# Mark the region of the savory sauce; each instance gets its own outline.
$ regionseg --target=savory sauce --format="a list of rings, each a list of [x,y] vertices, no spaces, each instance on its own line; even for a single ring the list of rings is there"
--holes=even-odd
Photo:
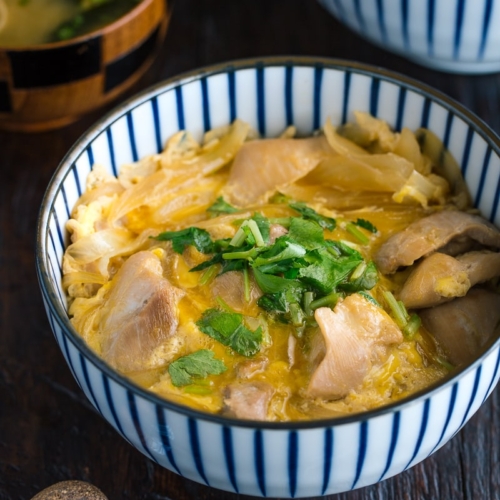
[[[435,216],[435,225],[442,228],[439,249],[455,237],[456,221],[447,221],[460,213],[488,248],[500,247],[500,233],[480,217],[468,214],[470,200],[453,159],[446,155],[446,165],[436,163],[437,139],[428,131],[394,133],[386,124],[360,112],[357,123],[336,129],[326,122],[322,134],[299,140],[289,128],[281,138],[258,140],[247,124],[240,121],[207,133],[201,146],[185,131],[171,137],[164,152],[122,167],[118,180],[97,165],[88,177],[87,190],[77,203],[67,227],[73,239],[64,256],[64,285],[68,292],[72,323],[91,348],[117,370],[161,397],[205,411],[249,419],[281,421],[323,418],[359,412],[393,402],[424,388],[445,376],[457,364],[448,350],[420,319],[420,309],[407,309],[398,296],[414,293],[404,287],[415,267],[412,263],[437,250],[412,244],[412,228]],[[475,280],[471,274],[461,278],[459,293],[452,276],[442,275],[437,302],[465,295]],[[397,244],[395,264],[387,258],[396,237],[410,233]]]
[[[0,46],[11,47],[17,47],[42,44],[70,39],[88,33],[106,26],[125,14],[138,4],[140,0],[18,0],[0,0]]]

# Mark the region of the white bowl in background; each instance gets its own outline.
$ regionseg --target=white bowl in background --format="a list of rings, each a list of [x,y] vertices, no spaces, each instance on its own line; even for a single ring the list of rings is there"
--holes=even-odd
[[[126,102],[95,124],[69,151],[52,178],[41,207],[37,239],[37,271],[49,321],[62,352],[76,380],[95,408],[124,438],[154,462],[192,480],[230,492],[266,497],[301,497],[326,495],[372,484],[404,471],[429,456],[455,435],[491,393],[500,375],[500,340],[492,341],[477,359],[426,390],[386,407],[349,417],[307,422],[258,422],[238,420],[200,412],[163,399],[135,385],[96,356],[75,331],[68,318],[65,295],[61,285],[61,259],[69,238],[64,228],[93,163],[98,162],[115,174],[119,165],[162,150],[166,139],[180,129],[188,129],[198,138],[207,130],[242,118],[266,136],[274,136],[293,123],[301,135],[312,134],[329,116],[335,124],[353,120],[353,110],[366,111],[389,122],[395,129],[427,127],[440,137],[460,164],[476,205],[489,220],[500,223],[500,140],[480,119],[444,95],[406,77],[365,65],[329,59],[280,57],[225,63],[195,71],[161,83]]]
[[[318,0],[332,15],[359,35],[381,47],[401,55],[417,63],[442,71],[456,73],[486,73],[500,71],[500,1],[496,0]]]

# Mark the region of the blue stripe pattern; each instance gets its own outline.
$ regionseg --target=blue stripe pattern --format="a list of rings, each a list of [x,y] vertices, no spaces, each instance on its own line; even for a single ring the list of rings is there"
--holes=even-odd
[[[435,0],[428,0],[427,3],[427,43],[428,45],[427,52],[430,57],[432,57],[434,53],[434,40],[435,18]]]
[[[476,399],[478,389],[481,377],[482,369],[480,365],[476,371],[476,375],[474,381],[474,383],[470,399],[468,405],[461,423],[460,427],[461,429],[468,419],[470,411]]]
[[[293,114],[293,78],[293,67],[290,65],[285,68],[285,93],[284,91],[285,99],[286,125],[289,126],[294,123]]]
[[[500,15],[494,0],[318,0],[326,9],[343,24],[365,39],[399,55],[404,56],[419,64],[450,73],[480,74],[500,71],[500,31],[494,28],[500,20]]]
[[[210,486],[204,470],[203,462],[201,454],[200,441],[198,431],[197,423],[194,419],[190,418],[188,420],[189,438],[192,454],[198,474],[206,485]]]
[[[500,369],[500,350],[497,344],[487,355],[491,369],[485,370],[479,365],[420,401],[422,412],[417,415],[410,431],[405,427],[405,442],[411,443],[410,448],[402,446],[401,425],[415,411],[403,404],[392,410],[377,414],[384,432],[372,439],[371,415],[363,421],[332,421],[323,427],[302,429],[301,424],[277,431],[272,427],[258,426],[252,430],[252,446],[245,450],[246,462],[240,462],[241,453],[237,446],[247,437],[249,429],[232,425],[230,420],[210,422],[217,431],[208,440],[201,430],[205,423],[194,414],[174,411],[171,406],[135,389],[125,381],[108,373],[90,352],[84,351],[74,339],[66,318],[59,318],[55,308],[67,308],[60,283],[62,251],[66,242],[65,226],[74,198],[81,195],[85,180],[87,164],[92,164],[102,144],[90,141],[69,158],[60,184],[45,207],[49,224],[39,239],[45,257],[38,271],[50,325],[73,375],[97,410],[104,415],[124,438],[138,447],[145,455],[177,473],[208,485],[215,484],[238,494],[269,496],[285,493],[292,497],[326,495],[339,491],[346,483],[334,461],[344,453],[353,466],[349,473],[349,486],[355,488],[374,480],[371,457],[376,456],[380,459],[381,480],[425,458],[452,436],[472,415],[474,410],[494,388]],[[434,131],[443,129],[442,118],[446,118],[441,138],[458,160],[463,172],[479,181],[471,190],[474,202],[495,218],[500,197],[500,175],[494,169],[498,168],[499,144],[487,130],[463,111],[458,118],[448,103],[441,104],[435,95],[405,84],[392,90],[393,79],[377,72],[372,76],[352,66],[344,68],[320,60],[308,65],[314,83],[294,98],[294,86],[304,65],[288,58],[278,65],[286,80],[277,97],[276,87],[270,79],[279,72],[267,73],[267,67],[277,65],[263,62],[240,74],[237,62],[227,68],[226,103],[221,91],[216,96],[223,101],[222,111],[210,104],[210,92],[214,89],[209,72],[200,77],[198,84],[186,88],[182,82],[171,84],[151,97],[151,109],[149,126],[154,135],[146,144],[156,152],[162,150],[162,137],[166,130],[185,129],[185,117],[189,115],[189,124],[202,130],[221,120],[219,112],[229,113],[231,121],[239,117],[237,103],[243,100],[246,114],[250,101],[256,111],[251,125],[265,136],[267,116],[271,120],[275,108],[289,125],[300,119],[305,101],[311,103],[310,114],[305,121],[312,130],[322,127],[321,119],[330,115],[334,106],[337,121],[344,123],[349,120],[349,110],[359,109],[358,102],[367,109],[359,110],[394,117],[390,125],[399,130],[419,112],[421,125]],[[140,132],[139,113],[132,115],[137,105],[132,104],[100,129],[109,154],[108,172],[116,174],[119,161],[132,161],[146,149]],[[304,452],[317,472],[318,484],[311,489],[300,467]],[[211,449],[215,442],[220,444],[217,456],[223,455],[223,474],[212,478]],[[171,115],[161,115],[158,97],[169,92],[173,108]],[[338,434],[356,444],[352,450],[337,450],[335,438]],[[198,115],[192,111],[190,94],[202,93],[202,105]],[[435,421],[442,422],[441,409],[447,401],[446,414],[436,443],[434,443]],[[408,17],[410,0],[401,0],[402,12]],[[274,452],[281,453],[279,475],[275,469]],[[359,15],[367,17],[363,2],[357,1]],[[485,183],[497,182],[496,192],[492,195]],[[384,110],[380,109],[381,84],[384,91]],[[378,10],[387,3],[374,0]],[[301,114],[294,108],[294,102],[300,102]],[[434,7],[436,1],[428,0],[427,5]],[[310,442],[322,444],[311,449]],[[333,0],[340,10],[341,0]],[[282,443],[279,450],[274,449],[275,443]],[[221,485],[221,476],[227,481],[226,486]],[[248,462],[254,467],[249,474]],[[379,14],[379,23],[386,22]]]
[[[202,101],[203,116],[204,130],[207,131],[211,129],[210,111],[209,106],[209,98],[208,93],[207,78],[201,78]]]
[[[265,104],[266,106],[264,87],[264,69],[262,65],[258,65],[256,72],[257,96],[257,110],[258,130],[261,135],[264,136],[266,135],[265,112]]]
[[[320,106],[323,76],[323,65],[317,64],[314,69],[314,83],[313,106],[313,130],[319,130],[322,124],[321,121],[321,110]]]
[[[480,174],[480,179],[475,198],[474,202],[475,206],[478,206],[480,200],[481,200],[483,192],[486,176],[488,172],[489,161],[491,157],[492,151],[491,147],[488,147],[485,154]]]
[[[330,472],[332,468],[332,461],[334,445],[334,434],[332,428],[326,428],[324,436],[324,455],[323,476],[323,480],[321,492],[322,496],[326,494],[329,485],[330,479]]]
[[[223,438],[223,446],[226,464],[227,469],[231,484],[235,492],[237,493],[239,492],[236,480],[235,469],[234,453],[233,448],[232,433],[230,428],[226,426],[222,427]]]
[[[256,477],[260,492],[261,492],[262,496],[266,497],[266,484],[265,463],[265,459],[264,452],[262,431],[257,430],[254,435],[254,456]]]
[[[399,411],[396,411],[394,414],[392,424],[391,440],[390,442],[389,451],[385,468],[379,479],[379,482],[383,480],[391,467],[395,451],[399,436],[400,421],[401,415]]]
[[[158,104],[158,100],[156,96],[151,99],[151,103],[154,123],[154,127],[156,146],[156,152],[159,153],[163,150],[162,138],[160,121],[160,117]]]
[[[118,171],[117,167],[115,154],[114,147],[112,131],[112,127],[111,127],[106,130],[107,141],[108,143],[108,147],[111,163],[112,173],[116,178],[118,175]]]
[[[378,116],[378,100],[379,96],[380,80],[377,78],[373,78],[371,83],[370,100],[370,114],[374,116]]]
[[[90,394],[91,402],[98,412],[102,413],[100,406],[95,395],[93,387],[90,381],[87,366],[85,359],[81,353],[79,355],[80,360],[80,364],[87,389]]]
[[[130,413],[134,427],[138,436],[145,454],[152,460],[157,463],[157,461],[149,449],[144,434],[139,417],[135,400],[135,397],[131,391],[127,391],[127,396],[129,408]]]
[[[177,110],[177,121],[178,129],[181,130],[185,130],[184,106],[183,99],[182,86],[178,86],[176,87],[175,88],[176,102]]]
[[[491,22],[493,4],[493,0],[485,0],[485,3],[483,19],[481,35],[481,41],[479,50],[478,55],[478,59],[482,60],[484,57],[486,45],[488,38],[489,31]]]
[[[453,58],[458,59],[461,46],[462,33],[464,13],[465,7],[465,0],[457,0],[456,16],[455,27],[454,41]]]
[[[232,122],[236,119],[237,115],[236,104],[236,94],[235,75],[234,70],[230,69],[228,72],[228,83],[230,111],[230,122]]]
[[[420,429],[419,433],[414,452],[410,460],[406,466],[404,470],[408,469],[417,456],[420,450],[427,428],[429,416],[430,401],[431,400],[427,399],[424,404],[423,410],[423,414],[421,422]]]
[[[289,485],[290,496],[293,498],[296,494],[297,483],[298,467],[298,460],[299,452],[298,437],[297,432],[293,431],[289,433],[288,442],[288,463]]]
[[[355,489],[361,475],[366,455],[367,448],[368,432],[368,421],[364,421],[360,423],[359,436],[358,454],[356,466],[356,472],[354,480],[351,489]]]
[[[347,122],[348,118],[349,95],[350,91],[351,81],[351,75],[350,71],[346,71],[344,75],[344,82],[343,97],[342,116],[341,123],[343,124]]]
[[[161,439],[163,450],[169,461],[171,468],[180,475],[182,475],[181,471],[177,465],[173,454],[172,447],[170,441],[169,429],[166,421],[163,409],[157,404],[155,410],[160,439]]]

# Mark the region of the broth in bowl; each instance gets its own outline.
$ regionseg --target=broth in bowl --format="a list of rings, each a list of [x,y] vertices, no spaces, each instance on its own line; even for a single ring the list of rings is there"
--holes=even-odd
[[[365,113],[356,113],[357,122],[334,128],[329,121],[312,137],[296,138],[293,126],[276,139],[260,139],[247,123],[237,119],[232,125],[207,132],[200,145],[186,130],[171,136],[163,152],[123,166],[116,178],[96,164],[87,180],[87,189],[78,202],[67,225],[72,241],[64,254],[63,269],[72,324],[92,349],[115,369],[159,396],[203,411],[246,419],[273,421],[308,420],[357,413],[396,401],[425,388],[473,359],[495,333],[500,311],[495,279],[500,273],[500,232],[473,209],[457,164],[434,135],[425,129],[392,131],[386,123]]]
[[[30,45],[36,45],[67,40],[98,30],[118,19],[139,4],[141,0],[0,0],[0,46],[9,47],[20,47]]]

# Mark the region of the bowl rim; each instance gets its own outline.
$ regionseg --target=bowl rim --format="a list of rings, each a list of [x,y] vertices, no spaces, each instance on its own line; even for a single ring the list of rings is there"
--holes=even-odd
[[[157,0],[141,0],[139,3],[124,14],[112,22],[92,31],[70,39],[38,44],[14,45],[15,46],[0,45],[0,52],[41,52],[81,44],[96,38],[101,37],[113,31],[120,29],[132,19],[142,14],[144,10]],[[169,11],[166,6],[166,15]]]
[[[456,370],[423,389],[395,402],[363,412],[321,419],[277,422],[242,419],[204,412],[161,397],[139,386],[112,368],[90,348],[70,323],[68,314],[54,298],[55,294],[50,282],[43,252],[47,245],[48,236],[46,230],[50,213],[61,185],[76,160],[92,140],[128,112],[171,89],[207,77],[232,71],[262,67],[312,67],[316,66],[378,78],[431,99],[461,119],[486,141],[489,147],[500,157],[500,137],[481,119],[463,105],[444,93],[424,83],[397,72],[380,67],[343,59],[311,56],[286,56],[267,56],[232,60],[200,67],[171,77],[155,84],[130,97],[105,114],[85,131],[71,147],[60,162],[47,187],[38,214],[35,258],[36,270],[41,290],[53,316],[57,321],[62,332],[89,362],[123,388],[162,408],[197,420],[210,422],[224,426],[276,430],[300,430],[340,426],[369,420],[376,417],[400,411],[404,408],[420,403],[452,385],[468,373],[476,369],[489,354],[500,346],[500,337],[491,339],[483,348],[480,355],[472,362]],[[493,381],[487,391],[494,389]]]

